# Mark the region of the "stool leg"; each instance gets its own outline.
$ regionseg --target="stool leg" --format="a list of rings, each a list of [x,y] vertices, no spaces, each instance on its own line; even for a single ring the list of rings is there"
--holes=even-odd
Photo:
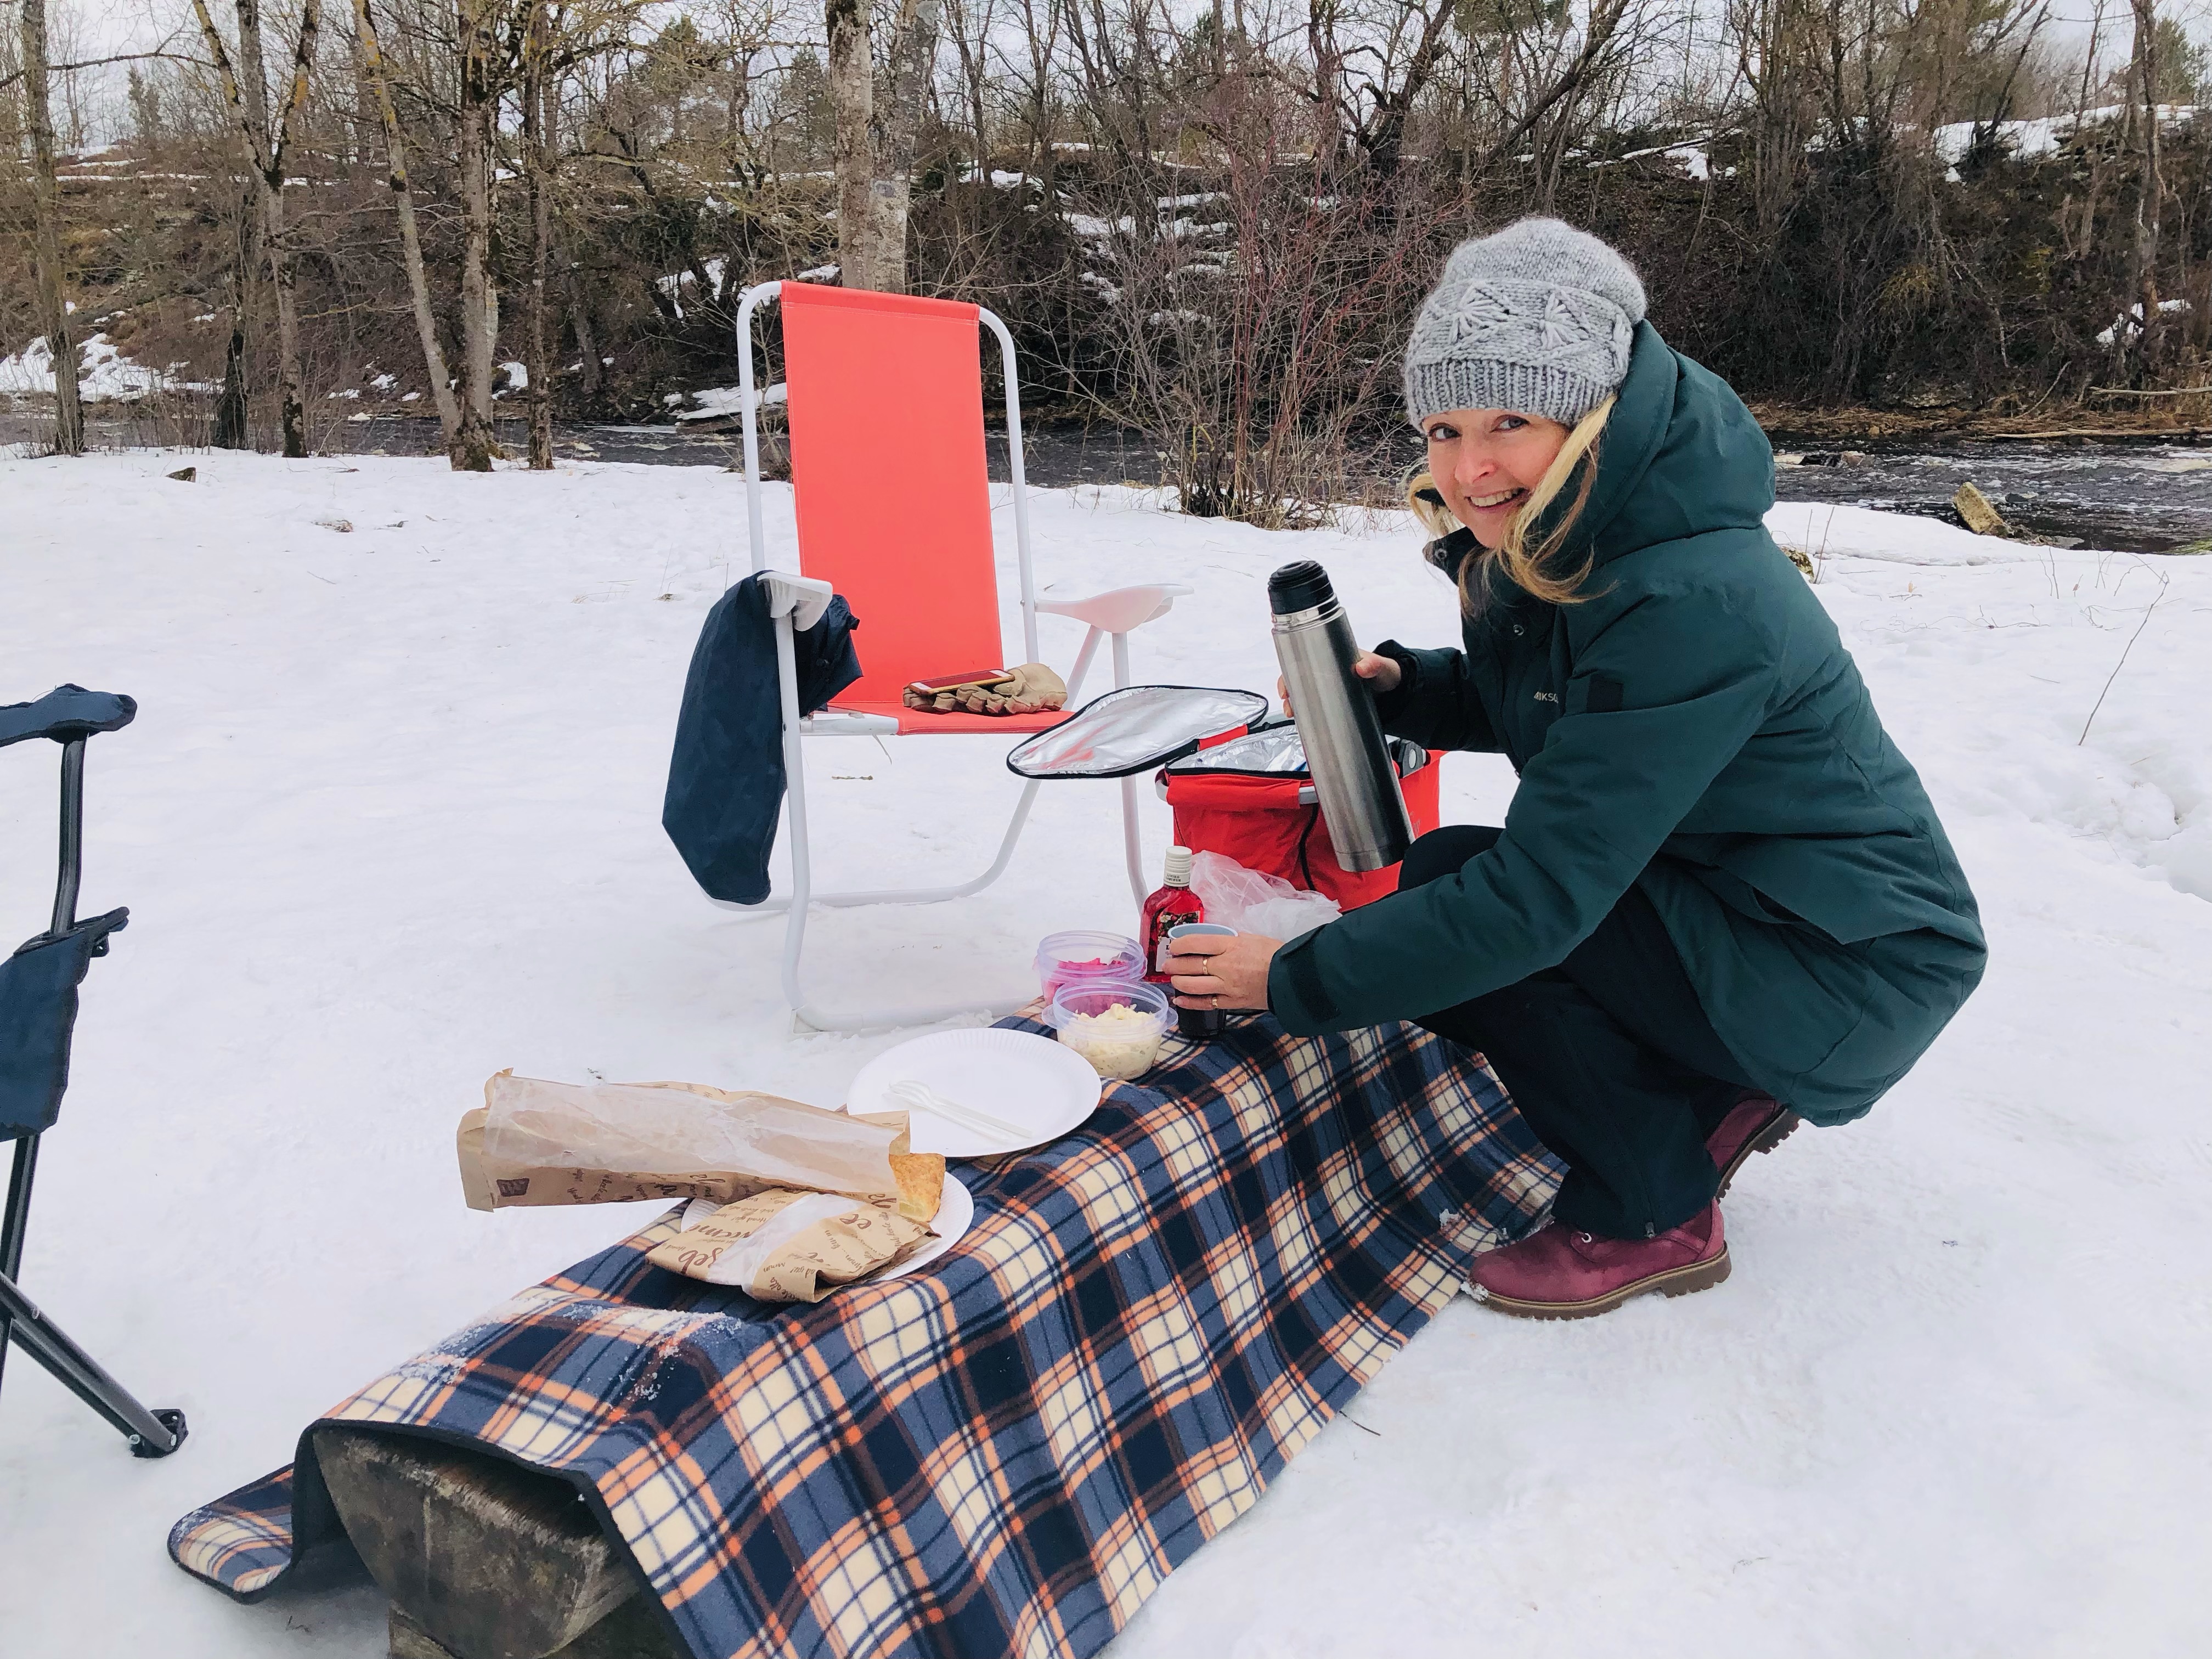
[[[20,1343],[30,1355],[128,1438],[136,1456],[163,1457],[180,1446],[188,1431],[183,1413],[169,1407],[149,1412],[26,1297],[15,1281],[19,1271],[37,1153],[38,1136],[29,1136],[17,1142],[5,1210],[0,1212],[0,1366],[3,1366],[10,1343]]]
[[[5,1209],[0,1212],[0,1275],[13,1279],[19,1273],[33,1177],[34,1174],[39,1136],[30,1135],[16,1141]],[[3,1310],[0,1310],[0,1376],[4,1376],[4,1366],[10,1344],[11,1318]]]
[[[11,1322],[13,1340],[129,1440],[134,1455],[143,1457],[163,1457],[180,1446],[188,1431],[182,1413],[171,1408],[150,1412],[25,1297],[12,1278],[0,1274],[0,1315]]]
[[[40,1137],[34,1134],[17,1140],[4,1215],[0,1215],[0,1273],[14,1278],[19,1272],[32,1182],[34,1173]]]

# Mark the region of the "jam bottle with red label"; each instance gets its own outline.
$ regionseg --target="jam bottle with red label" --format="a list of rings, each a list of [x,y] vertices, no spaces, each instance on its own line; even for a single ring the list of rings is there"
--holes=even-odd
[[[1203,904],[1189,886],[1193,854],[1190,848],[1178,846],[1167,849],[1163,885],[1148,896],[1143,907],[1138,936],[1144,954],[1146,980],[1163,984],[1171,976],[1166,968],[1166,931],[1177,925],[1204,920]]]

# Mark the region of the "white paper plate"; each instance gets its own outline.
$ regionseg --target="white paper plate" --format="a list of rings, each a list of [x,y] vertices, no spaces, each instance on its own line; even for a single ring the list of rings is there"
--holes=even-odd
[[[874,1275],[866,1282],[872,1283],[908,1274],[935,1261],[963,1237],[975,1218],[972,1196],[962,1182],[947,1175],[939,1210],[930,1224],[937,1237],[892,1269]],[[680,1219],[679,1231],[695,1225],[721,1206],[711,1200],[692,1200]]]
[[[957,1158],[991,1156],[1048,1144],[1073,1132],[1091,1115],[1100,1102],[1103,1082],[1089,1061],[1066,1044],[1032,1033],[994,1027],[934,1032],[902,1042],[863,1066],[848,1091],[847,1110],[857,1115],[906,1109],[887,1092],[893,1084],[912,1078],[953,1101],[1023,1127],[1022,1137],[1004,1142],[981,1136],[921,1110],[910,1113],[911,1150]]]

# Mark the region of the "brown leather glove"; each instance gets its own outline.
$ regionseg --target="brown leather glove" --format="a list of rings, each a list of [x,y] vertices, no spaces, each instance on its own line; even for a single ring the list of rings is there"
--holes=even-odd
[[[956,694],[959,707],[968,713],[989,715],[1024,714],[1060,709],[1066,703],[1066,686],[1058,675],[1044,664],[1030,663],[1011,669],[1012,679],[994,687],[968,687]]]
[[[1066,687],[1058,675],[1046,665],[1026,664],[1008,671],[1012,678],[994,687],[970,687],[926,695],[908,688],[902,694],[905,705],[918,711],[943,713],[961,712],[994,716],[1024,714],[1059,709],[1066,706]]]

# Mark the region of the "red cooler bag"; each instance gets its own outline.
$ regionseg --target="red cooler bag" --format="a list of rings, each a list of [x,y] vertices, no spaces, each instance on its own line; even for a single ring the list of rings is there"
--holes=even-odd
[[[1321,892],[1350,910],[1396,890],[1399,866],[1356,874],[1340,866],[1320,811],[1295,726],[1286,722],[1202,744],[1198,751],[1165,767],[1157,775],[1157,787],[1173,810],[1176,843],[1228,856],[1246,867],[1279,877],[1302,889]],[[1395,738],[1390,744],[1415,836],[1435,830],[1440,820],[1439,776],[1435,757],[1420,746]]]

